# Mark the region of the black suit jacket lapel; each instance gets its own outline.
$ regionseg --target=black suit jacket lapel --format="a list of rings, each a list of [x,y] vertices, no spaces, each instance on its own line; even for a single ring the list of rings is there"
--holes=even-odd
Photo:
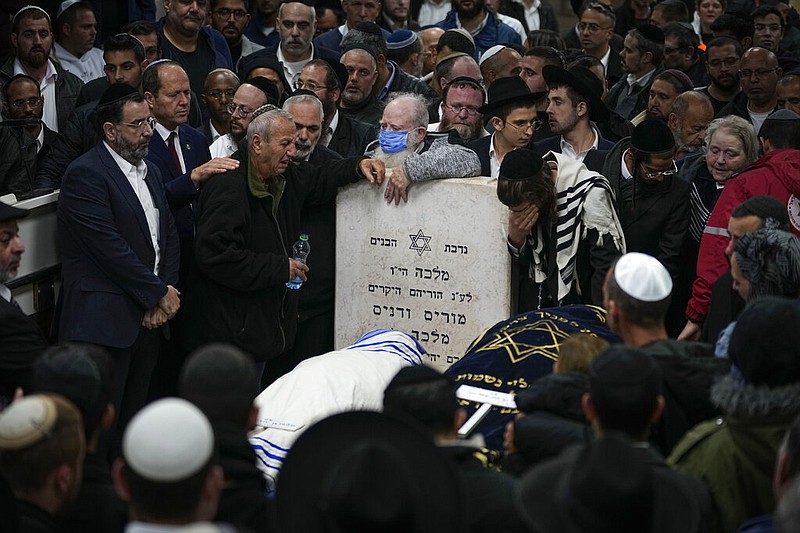
[[[107,168],[110,181],[120,192],[127,202],[138,223],[141,230],[149,239],[150,233],[143,207],[132,186],[114,159],[102,143],[97,148],[100,159]]]

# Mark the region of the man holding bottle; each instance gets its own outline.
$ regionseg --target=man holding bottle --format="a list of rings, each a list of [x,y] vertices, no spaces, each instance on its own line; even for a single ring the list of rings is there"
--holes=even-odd
[[[237,170],[213,177],[202,189],[199,200],[195,246],[195,261],[188,280],[186,307],[186,349],[191,350],[210,342],[225,342],[233,344],[248,353],[264,368],[262,386],[290,370],[283,357],[293,343],[297,324],[298,291],[288,289],[286,283],[298,277],[305,282],[308,269],[306,264],[291,257],[291,246],[302,231],[300,216],[303,205],[330,201],[339,186],[366,178],[373,183],[381,183],[384,177],[384,163],[364,158],[352,158],[317,167],[304,162],[294,163],[296,127],[291,114],[268,104],[254,111],[246,140],[246,147],[231,156],[241,162]]]

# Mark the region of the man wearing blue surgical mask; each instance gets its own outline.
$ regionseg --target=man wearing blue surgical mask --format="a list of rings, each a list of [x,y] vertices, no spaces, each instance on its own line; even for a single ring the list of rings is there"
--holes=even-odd
[[[380,128],[379,138],[366,149],[370,156],[383,161],[388,169],[393,169],[385,194],[385,199],[399,203],[399,199],[407,200],[407,189],[411,182],[442,178],[475,176],[480,173],[480,163],[474,152],[459,144],[452,144],[447,135],[427,136],[428,116],[425,97],[411,93],[393,93],[390,97],[379,122]],[[459,140],[456,133],[453,140]]]

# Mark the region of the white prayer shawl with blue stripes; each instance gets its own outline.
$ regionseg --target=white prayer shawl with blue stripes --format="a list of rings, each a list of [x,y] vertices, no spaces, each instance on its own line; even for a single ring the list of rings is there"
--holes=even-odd
[[[257,465],[266,478],[269,492],[274,491],[284,458],[294,442],[304,430],[316,422],[334,414],[355,410],[382,411],[384,389],[402,367],[423,364],[422,356],[428,352],[411,336],[398,331],[374,330],[364,336],[353,346],[305,360],[265,389],[255,400],[259,412],[255,431],[251,433],[249,439],[257,457]]]
[[[556,250],[556,261],[558,272],[558,302],[567,297],[574,284],[579,295],[581,293],[576,270],[576,259],[580,241],[586,238],[588,230],[594,229],[598,231],[599,246],[605,235],[611,235],[615,248],[625,254],[625,241],[623,231],[614,206],[614,195],[608,180],[599,173],[589,170],[583,163],[554,152],[549,152],[542,158],[546,161],[555,160],[559,166],[556,184],[557,203]],[[533,256],[530,268],[530,277],[537,283],[544,283],[547,278],[547,267],[544,256],[545,252],[541,225],[537,224],[527,239]]]

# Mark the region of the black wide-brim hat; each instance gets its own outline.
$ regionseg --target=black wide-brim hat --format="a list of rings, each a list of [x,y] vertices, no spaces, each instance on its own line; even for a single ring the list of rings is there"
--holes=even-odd
[[[381,413],[361,411],[338,414],[323,420],[309,428],[295,441],[283,464],[277,486],[278,522],[281,530],[308,533],[320,533],[326,531],[365,531],[431,533],[457,533],[465,530],[463,500],[455,466],[433,443],[431,439],[412,428]]]
[[[609,434],[586,445],[569,449],[557,458],[534,466],[520,481],[515,496],[516,508],[531,530],[541,533],[581,533],[587,531],[598,533],[636,532],[641,533],[670,533],[698,531],[703,520],[703,503],[690,485],[677,474],[647,459],[648,450],[634,449],[624,437]]]
[[[509,77],[499,78],[490,85],[487,92],[487,97],[488,103],[478,109],[478,112],[484,115],[489,115],[497,109],[505,105],[518,102],[529,102],[531,106],[538,100],[544,97],[548,93],[542,92],[532,93],[523,79],[518,76],[511,76]]]
[[[602,99],[603,87],[602,82],[588,69],[577,65],[567,70],[555,65],[548,65],[543,68],[542,74],[548,86],[562,84],[570,86],[587,100],[589,107],[591,121],[603,123],[610,119],[610,112]]]
[[[0,202],[0,222],[5,222],[20,219],[25,217],[29,215],[29,210],[15,207],[2,202]]]

